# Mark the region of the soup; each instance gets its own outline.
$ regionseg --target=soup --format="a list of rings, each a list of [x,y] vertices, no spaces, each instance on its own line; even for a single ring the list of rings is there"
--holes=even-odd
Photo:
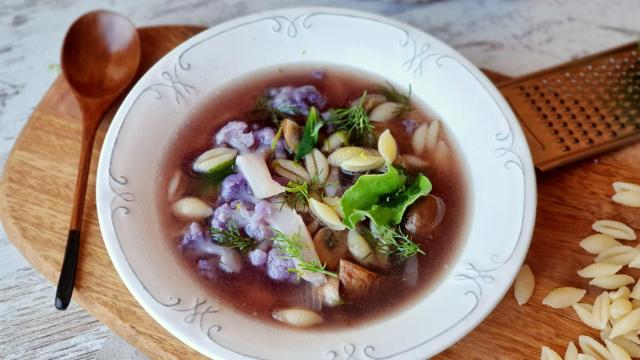
[[[292,66],[257,73],[221,90],[196,110],[168,148],[162,208],[167,234],[180,234],[170,239],[181,259],[216,297],[252,317],[296,327],[325,327],[350,326],[395,311],[418,297],[442,275],[455,253],[465,229],[466,203],[465,171],[443,124],[431,118],[410,95],[410,91],[354,70],[322,66],[313,67]]]

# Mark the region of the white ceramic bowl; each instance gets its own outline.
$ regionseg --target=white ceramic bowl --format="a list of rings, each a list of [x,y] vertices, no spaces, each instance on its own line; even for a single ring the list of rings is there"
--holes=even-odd
[[[529,151],[521,129],[507,103],[488,79],[473,65],[458,53],[432,36],[409,26],[384,17],[349,10],[325,8],[294,8],[260,13],[224,23],[201,33],[174,49],[147,72],[127,96],[117,113],[104,142],[98,171],[97,200],[100,224],[105,243],[114,265],[129,290],[152,317],[179,339],[205,355],[219,359],[416,359],[432,356],[456,342],[480,323],[492,310],[508,290],[527,252],[533,229],[536,201],[535,175]],[[331,331],[298,330],[271,326],[238,313],[208,295],[190,272],[179,264],[157,220],[161,211],[154,202],[158,192],[162,149],[181,126],[193,107],[239,76],[267,67],[304,62],[338,64],[373,72],[398,84],[411,84],[414,96],[424,103],[445,123],[458,144],[467,167],[470,199],[468,236],[439,282],[414,304],[362,326]]]

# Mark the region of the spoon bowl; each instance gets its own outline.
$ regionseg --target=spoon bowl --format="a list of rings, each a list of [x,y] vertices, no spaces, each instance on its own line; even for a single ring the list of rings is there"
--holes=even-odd
[[[126,18],[116,13],[107,11],[95,11],[86,14],[73,23],[64,40],[61,65],[64,75],[76,94],[89,98],[100,98],[120,93],[132,80],[137,70],[137,66],[131,66],[140,62],[140,41],[135,26]]]

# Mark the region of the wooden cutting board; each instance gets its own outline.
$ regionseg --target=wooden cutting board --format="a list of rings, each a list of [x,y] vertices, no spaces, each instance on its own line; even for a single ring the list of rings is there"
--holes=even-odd
[[[612,180],[640,181],[640,143],[626,148],[549,173],[539,175],[538,218],[532,247],[527,260],[536,275],[537,287],[530,304],[519,307],[510,292],[497,308],[476,330],[436,358],[441,359],[539,359],[539,347],[544,344],[563,352],[568,341],[576,341],[578,336],[585,333],[597,337],[597,333],[584,327],[570,309],[556,310],[541,305],[541,300],[551,289],[561,286],[586,287],[587,283],[574,272],[593,261],[578,245],[580,239],[590,234],[591,223],[600,217],[621,220],[640,230],[640,209],[625,208],[610,201]],[[64,251],[80,146],[80,113],[65,81],[60,76],[45,95],[21,133],[7,162],[0,188],[0,217],[10,239],[35,268],[55,284],[60,269]],[[108,115],[100,128],[93,154],[93,171],[90,179],[78,272],[73,300],[153,359],[198,359],[202,357],[176,339],[154,321],[137,303],[119,278],[108,256],[101,237],[97,219],[95,201],[95,168],[103,139],[112,115]],[[167,26],[140,29],[144,56],[141,71],[145,71],[166,52],[203,29],[189,26]],[[592,300],[599,291],[590,286],[588,300]],[[54,296],[53,292],[42,296],[50,296],[52,307]]]

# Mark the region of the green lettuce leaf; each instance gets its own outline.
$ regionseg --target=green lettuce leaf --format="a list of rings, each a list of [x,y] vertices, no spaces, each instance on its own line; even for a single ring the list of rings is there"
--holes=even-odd
[[[343,222],[347,227],[354,229],[357,223],[367,217],[378,226],[390,227],[400,223],[407,207],[417,200],[418,198],[427,194],[432,190],[432,183],[423,175],[419,175],[409,186],[405,186],[408,178],[395,168],[389,165],[387,172],[383,174],[365,175],[359,177],[355,184],[346,191],[342,197],[340,205],[345,217]]]

